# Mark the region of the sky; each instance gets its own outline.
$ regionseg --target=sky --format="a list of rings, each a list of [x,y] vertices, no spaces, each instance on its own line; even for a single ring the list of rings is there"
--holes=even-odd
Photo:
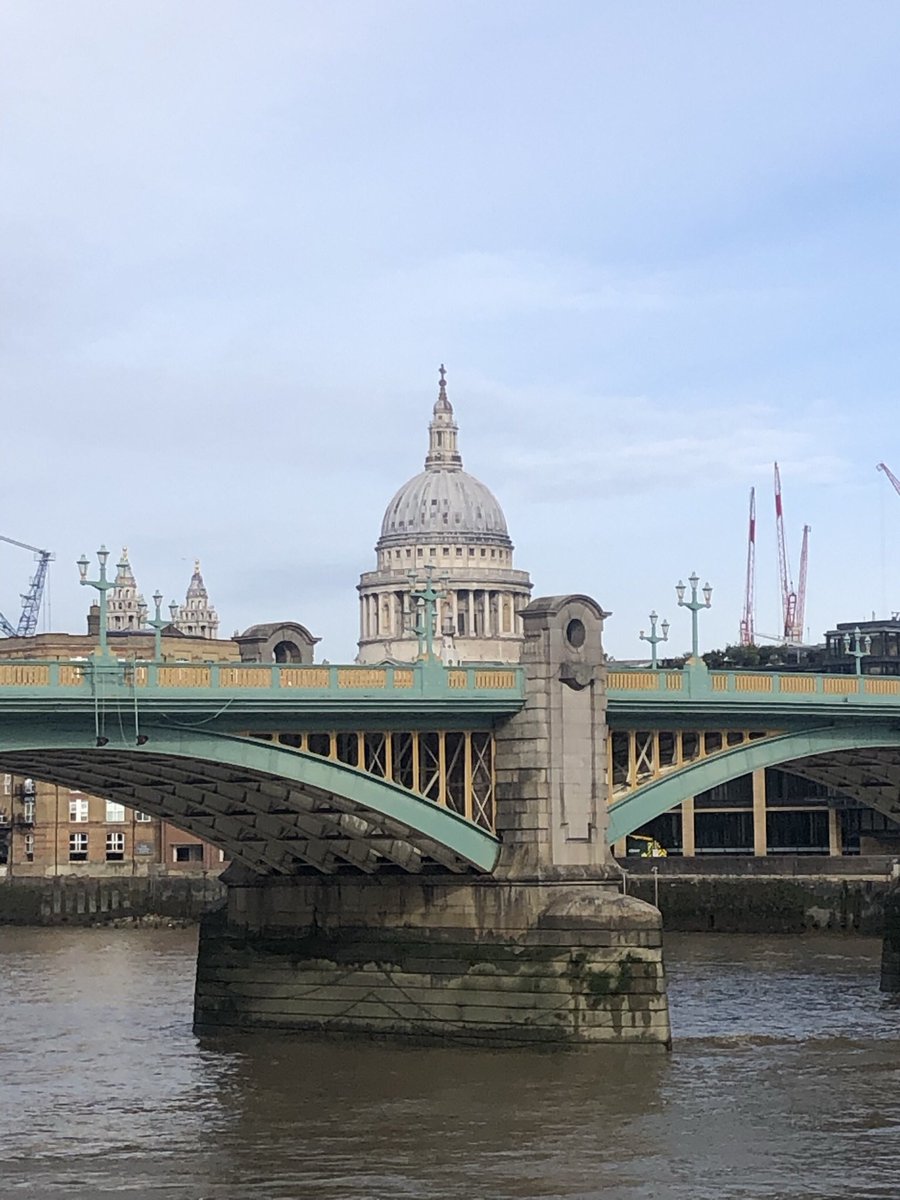
[[[465,466],[497,494],[536,595],[584,591],[611,611],[605,645],[614,658],[638,657],[650,609],[671,620],[671,652],[690,646],[690,614],[676,609],[674,583],[695,571],[715,589],[700,631],[705,648],[736,641],[743,602],[749,488],[757,487],[757,630],[777,635],[781,620],[772,493],[773,462],[781,466],[789,557],[796,582],[802,525],[811,526],[806,630],[813,641],[836,623],[900,610],[900,499],[875,463],[900,468],[897,272],[900,242],[900,6],[888,3],[534,0],[0,0],[0,379],[3,419],[0,534],[55,551],[46,627],[81,632],[89,599],[74,565],[81,553],[127,545],[141,590],[182,599],[197,556],[225,635],[259,621],[297,619],[321,638],[320,657],[352,661],[358,630],[357,577],[372,566],[382,512],[399,485],[422,469],[440,362],[446,364]],[[15,620],[33,563],[28,552],[0,545],[0,610]]]

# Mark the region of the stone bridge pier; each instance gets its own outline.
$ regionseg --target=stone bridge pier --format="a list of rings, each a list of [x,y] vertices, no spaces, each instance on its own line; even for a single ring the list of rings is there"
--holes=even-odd
[[[496,820],[501,852],[493,874],[410,874],[258,876],[235,866],[226,873],[227,907],[203,922],[198,963],[194,1027],[201,1034],[256,1028],[447,1039],[493,1044],[670,1043],[659,911],[621,892],[621,875],[607,844],[606,675],[602,645],[604,611],[585,595],[535,599],[524,611],[526,699],[523,709],[496,729]]]

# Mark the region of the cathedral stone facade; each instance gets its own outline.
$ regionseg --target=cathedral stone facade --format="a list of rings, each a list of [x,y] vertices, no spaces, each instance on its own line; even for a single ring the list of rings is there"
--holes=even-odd
[[[376,550],[377,568],[361,575],[359,662],[414,661],[420,652],[422,615],[413,593],[429,579],[438,592],[435,644],[442,647],[445,660],[455,662],[518,662],[523,638],[520,613],[529,600],[532,585],[527,572],[513,568],[513,547],[501,507],[487,487],[463,469],[453,408],[447,396],[444,367],[429,429],[429,447],[424,470],[401,487],[386,509]]]

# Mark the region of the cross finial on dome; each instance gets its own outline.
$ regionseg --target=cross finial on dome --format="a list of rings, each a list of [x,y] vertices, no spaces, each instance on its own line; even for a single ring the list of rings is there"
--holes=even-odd
[[[447,396],[446,383],[446,370],[443,362],[439,369],[439,395],[434,407],[435,414],[443,412],[451,414],[454,412]]]

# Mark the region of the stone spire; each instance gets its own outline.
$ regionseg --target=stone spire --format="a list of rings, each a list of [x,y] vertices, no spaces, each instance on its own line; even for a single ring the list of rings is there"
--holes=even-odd
[[[429,449],[425,462],[426,470],[462,469],[462,460],[458,450],[458,427],[455,423],[453,409],[447,396],[446,385],[446,371],[442,363],[440,370],[439,394],[433,410],[433,418],[429,426]]]
[[[181,632],[189,636],[213,639],[217,636],[219,620],[216,610],[210,602],[207,590],[201,573],[199,560],[195,560],[194,569],[187,591],[184,605],[172,605],[172,624]]]
[[[123,547],[121,558],[118,564],[113,588],[109,591],[107,605],[107,628],[111,631],[137,630],[142,628],[146,619],[147,611],[143,596],[138,592],[136,582],[129,559],[127,547]]]

